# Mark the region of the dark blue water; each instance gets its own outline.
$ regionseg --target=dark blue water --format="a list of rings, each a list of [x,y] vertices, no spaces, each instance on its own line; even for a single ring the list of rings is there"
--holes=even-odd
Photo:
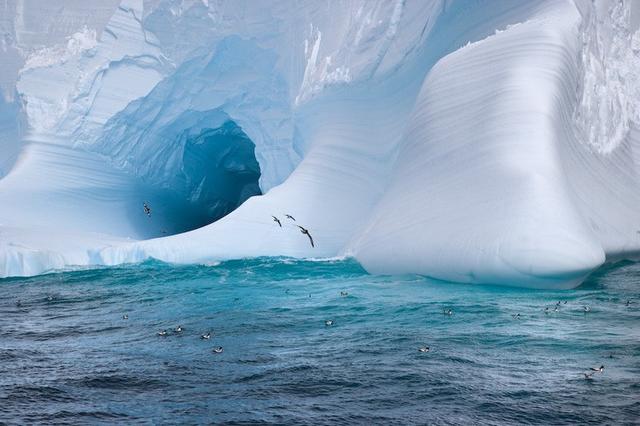
[[[216,266],[171,266],[157,263],[0,280],[0,421],[12,424],[291,423],[315,425],[372,423],[379,424],[513,424],[638,423],[640,416],[640,264],[620,263],[601,270],[575,291],[540,291],[448,284],[414,276],[380,277],[367,275],[355,261],[313,262],[276,259],[229,261]],[[606,370],[587,381],[583,375],[587,368],[604,364]],[[157,331],[182,325],[185,331],[160,338]],[[208,330],[215,335],[208,341],[198,337]],[[562,300],[558,312],[544,314]],[[429,345],[430,353],[419,353],[418,347]],[[453,315],[442,315],[443,308],[453,308]],[[222,354],[211,353],[215,346],[223,346]],[[324,326],[327,319],[334,320],[334,326]],[[592,308],[585,315],[584,304]]]

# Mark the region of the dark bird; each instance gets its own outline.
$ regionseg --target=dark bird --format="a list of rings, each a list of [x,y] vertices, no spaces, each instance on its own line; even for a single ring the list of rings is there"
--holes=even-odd
[[[282,225],[280,221],[277,217],[273,216],[272,217],[274,222],[276,222],[281,228],[282,226]]]
[[[590,380],[592,379],[593,374],[595,374],[595,372],[591,372],[593,373],[583,373],[585,378],[585,379]]]
[[[545,314],[549,315],[547,314],[549,314],[549,309],[547,306],[544,310]]]
[[[212,352],[216,354],[219,354],[223,352],[223,348],[222,346],[218,346],[220,347],[213,348]]]
[[[307,229],[303,227],[298,225],[301,231],[301,233],[307,235],[310,241],[312,247],[315,247],[314,244],[313,238],[312,237]]]
[[[599,366],[601,367],[595,368],[591,367],[590,369],[593,373],[598,372],[602,373],[604,370],[604,365]]]
[[[292,220],[292,221],[296,221],[296,219],[292,216],[288,214],[285,214],[286,218]]]
[[[443,315],[452,315],[452,309],[443,309]]]
[[[521,317],[522,316],[518,313],[514,315],[511,316],[515,319],[520,319]]]
[[[16,305],[15,303],[16,307],[21,307],[22,305],[21,300],[17,300]]]
[[[417,350],[420,352],[425,353],[430,351],[430,348],[425,346],[426,347],[421,347]]]
[[[344,297],[348,296],[348,292],[344,291],[341,291],[340,294],[343,298]]]
[[[591,308],[588,306],[583,306],[583,309],[585,313],[587,313],[591,311]]]
[[[162,330],[158,332],[158,335],[161,336],[167,336],[167,330]]]
[[[147,203],[145,202],[143,202],[143,206],[145,214],[149,217],[151,217],[151,210]]]
[[[200,338],[203,339],[208,339],[206,340],[210,339],[211,335],[211,333],[209,332],[205,333],[207,334],[202,334]]]
[[[332,326],[334,323],[334,321],[332,320],[326,320],[325,322],[325,326]]]
[[[627,300],[626,302],[626,306],[630,306],[631,303],[630,300]]]

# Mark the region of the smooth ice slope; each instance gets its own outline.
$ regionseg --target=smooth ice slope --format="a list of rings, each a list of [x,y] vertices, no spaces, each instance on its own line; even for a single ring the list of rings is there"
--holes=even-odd
[[[355,257],[372,273],[420,273],[446,280],[537,287],[572,287],[606,260],[637,255],[640,250],[640,30],[640,5],[632,1],[457,1],[269,2],[146,1],[126,0],[118,5],[105,1],[99,10],[112,10],[108,23],[82,20],[82,6],[69,2],[63,12],[76,17],[65,41],[41,45],[6,39],[1,55],[20,65],[17,77],[0,68],[5,101],[0,104],[2,149],[0,162],[0,276],[34,274],[65,266],[129,263],[152,257],[171,262],[204,262],[248,256]],[[289,213],[312,232],[315,249],[284,214]],[[14,6],[13,18],[1,21],[17,36],[21,14]],[[154,208],[150,219],[141,210],[142,200]],[[283,219],[283,229],[272,221],[271,214]]]

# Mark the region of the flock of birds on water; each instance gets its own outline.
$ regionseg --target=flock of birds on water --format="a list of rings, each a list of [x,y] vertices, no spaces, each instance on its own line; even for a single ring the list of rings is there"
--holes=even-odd
[[[166,337],[172,334],[179,335],[183,334],[184,328],[180,324],[172,330],[163,329],[157,332],[157,335],[161,337]],[[588,371],[583,374],[585,379],[589,380],[593,379],[593,376],[598,373],[604,373],[605,365],[601,365],[598,367],[590,367]],[[560,306],[568,304],[566,300],[564,301],[558,301],[553,308],[553,312],[558,312]],[[213,334],[209,331],[200,335],[200,340],[210,340]],[[454,313],[452,308],[443,308],[442,313],[445,316],[452,316]],[[430,346],[422,346],[418,348],[418,352],[422,353],[426,353],[430,352]],[[217,354],[223,353],[223,346],[217,346],[212,349],[212,353]],[[331,327],[336,323],[331,318],[324,321],[325,327]],[[518,313],[512,315],[512,319],[519,320],[525,317],[519,313]],[[585,315],[591,311],[590,306],[583,306],[582,309]],[[339,296],[344,297],[349,296],[349,293],[345,291],[341,291]],[[549,315],[551,312],[548,306],[544,310],[545,315]],[[125,313],[122,317],[123,320],[128,320],[129,316]],[[631,300],[627,300],[625,306],[629,307],[631,304]],[[49,301],[53,300],[50,295],[48,298]],[[284,291],[289,294],[289,288]],[[20,307],[20,301],[16,304]]]

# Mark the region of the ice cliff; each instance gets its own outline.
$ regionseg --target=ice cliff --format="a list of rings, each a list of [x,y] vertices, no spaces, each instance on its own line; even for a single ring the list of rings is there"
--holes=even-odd
[[[450,281],[548,288],[572,288],[607,260],[638,256],[640,246],[640,3],[633,0],[461,0],[331,1],[97,0],[89,3],[78,0],[6,0],[0,9],[0,277],[37,274],[66,267],[137,262],[151,257],[170,262],[207,262],[248,256],[355,257],[369,272],[387,274],[416,273]],[[295,225],[307,227],[315,240],[314,248]],[[151,207],[150,217],[143,212],[143,201]],[[280,217],[282,229],[271,217]]]

